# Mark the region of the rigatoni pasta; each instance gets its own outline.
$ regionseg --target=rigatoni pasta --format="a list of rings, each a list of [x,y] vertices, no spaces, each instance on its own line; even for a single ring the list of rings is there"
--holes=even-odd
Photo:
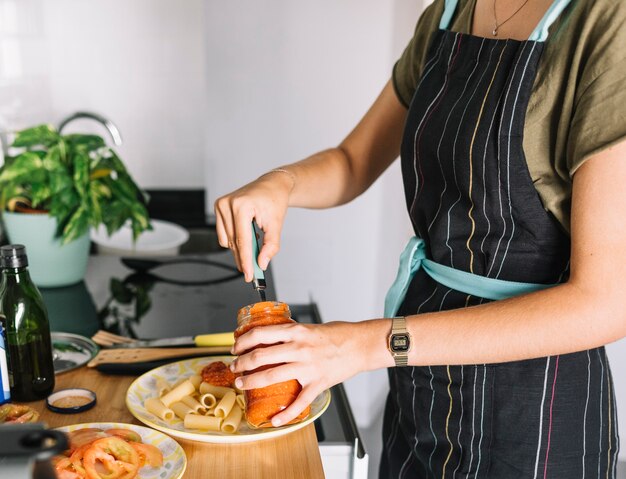
[[[163,420],[171,421],[174,417],[174,412],[170,409],[165,406],[159,398],[153,397],[145,401],[144,405],[146,409],[151,413]]]
[[[147,410],[164,421],[176,421],[176,417],[183,421],[185,429],[193,429],[231,434],[237,432],[242,420],[245,401],[243,396],[236,388],[211,384],[206,381],[207,377],[200,373],[188,377],[178,378],[172,385],[160,378],[156,382],[156,388],[158,396],[149,399],[143,404]],[[224,369],[224,365],[210,364],[214,366],[221,366],[216,370]]]

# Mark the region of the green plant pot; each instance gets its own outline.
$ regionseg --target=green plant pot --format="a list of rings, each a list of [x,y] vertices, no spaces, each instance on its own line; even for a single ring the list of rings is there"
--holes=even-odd
[[[85,274],[89,252],[90,242],[88,233],[66,245],[62,245],[60,239],[55,238],[57,224],[56,219],[44,214],[13,213],[4,211],[2,215],[6,233],[11,244],[25,244],[29,262],[29,268],[31,276],[36,285],[42,287],[60,287],[76,283],[82,280]]]

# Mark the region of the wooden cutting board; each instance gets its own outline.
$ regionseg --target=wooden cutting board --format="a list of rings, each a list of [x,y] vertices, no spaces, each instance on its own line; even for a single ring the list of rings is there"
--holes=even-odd
[[[103,349],[86,365],[91,368],[101,364],[120,363],[136,363],[154,361],[165,359],[182,359],[191,357],[217,355],[222,354],[230,354],[231,346],[214,346],[212,347],[165,348],[125,348]]]

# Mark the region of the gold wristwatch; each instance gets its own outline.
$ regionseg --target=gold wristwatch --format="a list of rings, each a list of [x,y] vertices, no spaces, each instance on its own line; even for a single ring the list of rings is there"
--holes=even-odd
[[[388,339],[388,348],[393,358],[396,366],[408,366],[408,354],[411,349],[411,337],[406,327],[406,322],[405,317],[396,317],[392,319],[392,329]]]

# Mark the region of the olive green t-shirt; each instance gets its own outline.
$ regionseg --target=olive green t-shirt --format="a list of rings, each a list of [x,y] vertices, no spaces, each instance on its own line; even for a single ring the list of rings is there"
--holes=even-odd
[[[570,230],[572,175],[589,157],[621,141],[626,139],[626,0],[573,0],[551,27],[540,62],[526,116],[523,146],[531,177],[546,210],[553,214],[566,231]],[[392,81],[399,100],[408,107],[415,91],[428,51],[431,34],[437,30],[444,7],[444,0],[436,0],[424,12],[418,21],[414,36],[393,69]],[[476,0],[460,0],[449,30],[464,33],[470,33]]]

